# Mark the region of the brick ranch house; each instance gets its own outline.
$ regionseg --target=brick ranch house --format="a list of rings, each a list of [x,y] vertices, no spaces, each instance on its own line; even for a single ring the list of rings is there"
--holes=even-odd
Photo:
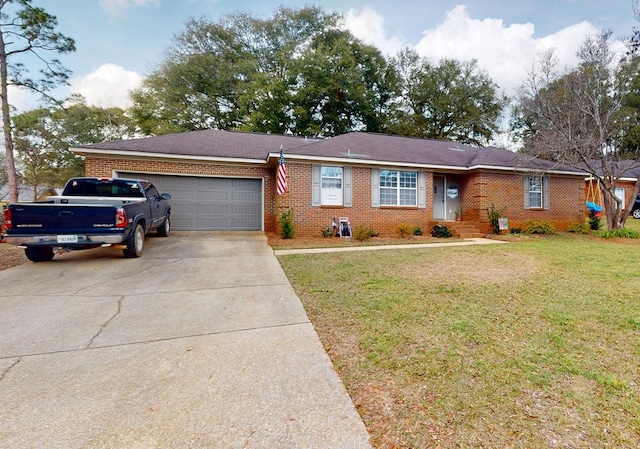
[[[371,133],[354,132],[326,139],[309,139],[290,136],[211,130],[205,130],[130,140],[105,142],[71,149],[86,159],[86,176],[146,178],[172,196],[172,225],[174,230],[254,230],[277,233],[277,220],[282,212],[293,208],[296,236],[319,236],[322,229],[330,227],[334,218],[348,217],[353,229],[363,225],[383,235],[395,235],[399,223],[421,228],[427,233],[435,223],[445,223],[461,236],[490,233],[487,209],[493,205],[497,208],[505,207],[510,228],[521,227],[529,221],[538,219],[553,222],[557,229],[564,229],[585,216],[585,174],[538,159],[527,159],[517,153],[493,147],[477,148],[456,143]],[[280,148],[284,151],[287,173],[288,192],[276,195],[276,177]],[[456,214],[461,214],[462,222],[456,222]]]

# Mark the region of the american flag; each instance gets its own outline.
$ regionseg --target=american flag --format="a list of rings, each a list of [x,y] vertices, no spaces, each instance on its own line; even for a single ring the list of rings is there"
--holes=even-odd
[[[283,152],[283,148],[281,145],[280,152],[280,156],[278,168],[277,173],[277,196],[287,192],[286,169]]]

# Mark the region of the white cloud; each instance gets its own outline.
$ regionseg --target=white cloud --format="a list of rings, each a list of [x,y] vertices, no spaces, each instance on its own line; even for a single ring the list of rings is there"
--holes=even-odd
[[[345,16],[345,25],[353,34],[356,37],[367,43],[376,47],[385,55],[394,55],[404,48],[408,46],[401,37],[393,37],[387,38],[385,35],[383,16],[374,10],[369,6],[365,6],[363,10],[359,12],[354,9],[350,9]]]
[[[553,48],[562,66],[572,67],[577,61],[576,52],[587,35],[597,33],[598,29],[588,22],[582,22],[549,35],[538,38],[534,36],[535,28],[532,23],[506,25],[501,19],[487,18],[481,20],[470,18],[467,9],[464,5],[458,5],[449,11],[441,24],[425,31],[419,42],[414,45],[406,42],[401,37],[387,37],[384,27],[384,18],[369,6],[358,12],[352,9],[347,13],[345,23],[348,28],[355,36],[377,47],[386,55],[394,55],[399,50],[408,46],[414,48],[422,56],[430,58],[436,61],[445,57],[461,60],[476,59],[480,68],[486,71],[501,89],[510,95],[523,82],[536,57],[544,51]]]
[[[131,106],[131,102],[129,98],[129,91],[140,86],[144,77],[135,72],[127,70],[115,64],[104,64],[90,74],[74,78],[70,82],[70,91],[73,93],[79,93],[84,97],[89,105],[101,107],[119,107],[125,109]]]
[[[30,91],[24,88],[20,88],[13,85],[8,85],[8,98],[11,106],[15,108],[17,113],[21,113],[33,108],[37,107],[36,95]]]
[[[597,28],[587,22],[582,22],[563,29],[553,34],[539,38],[534,37],[535,27],[532,23],[505,25],[501,19],[488,18],[481,20],[470,18],[465,6],[460,5],[449,11],[444,22],[435,28],[425,32],[416,49],[420,55],[436,59],[447,57],[464,60],[477,59],[480,67],[486,70],[499,87],[509,93],[522,83],[537,56],[546,50],[553,48],[562,66],[573,66],[577,61],[576,52],[588,34],[594,34],[598,32]]]
[[[112,19],[116,19],[124,17],[127,11],[131,8],[153,6],[160,7],[160,0],[99,0],[99,5]]]

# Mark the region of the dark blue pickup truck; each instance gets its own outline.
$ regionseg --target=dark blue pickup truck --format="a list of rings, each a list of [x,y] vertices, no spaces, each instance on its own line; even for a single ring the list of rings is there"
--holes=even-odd
[[[23,248],[29,260],[36,262],[50,261],[56,253],[107,246],[122,249],[125,257],[141,257],[143,250],[145,235],[151,231],[156,231],[159,236],[168,237],[170,230],[170,194],[160,194],[152,184],[144,180],[109,178],[73,178],[67,182],[61,196],[53,196],[42,202],[10,204],[5,210],[4,219],[6,228],[5,241]]]

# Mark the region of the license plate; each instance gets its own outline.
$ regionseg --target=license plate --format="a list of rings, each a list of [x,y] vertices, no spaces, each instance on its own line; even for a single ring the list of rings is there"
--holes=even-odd
[[[60,243],[77,243],[78,241],[78,236],[76,235],[58,235],[57,238],[57,242]]]

